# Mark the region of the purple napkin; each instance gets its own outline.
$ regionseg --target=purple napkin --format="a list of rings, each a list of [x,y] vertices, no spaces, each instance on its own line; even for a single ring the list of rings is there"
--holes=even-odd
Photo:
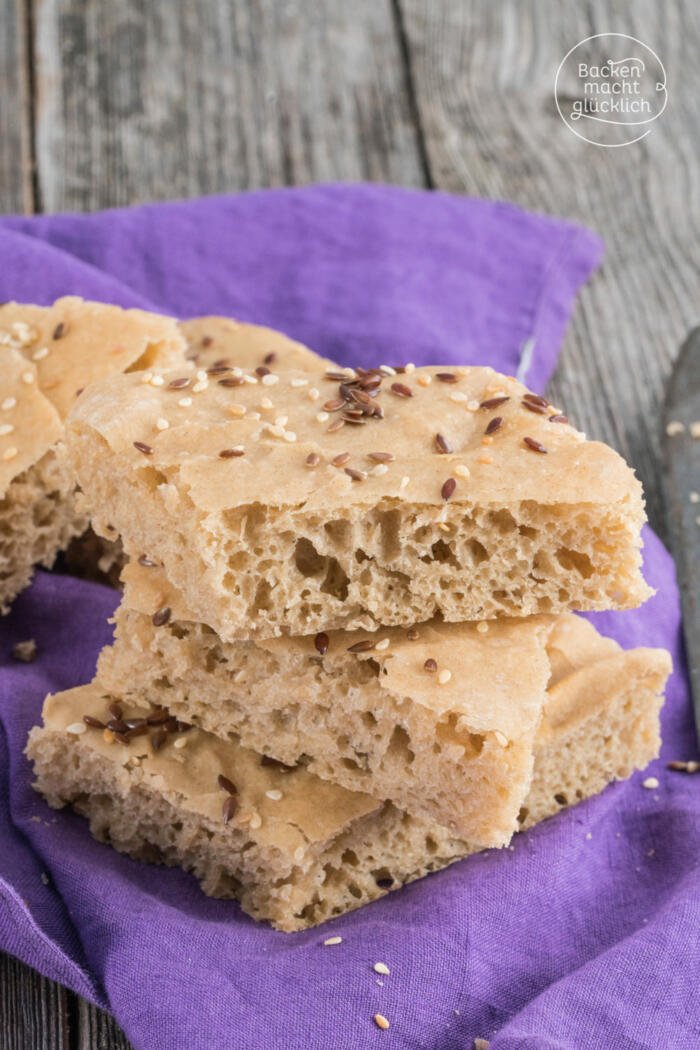
[[[178,871],[140,865],[92,841],[81,818],[49,810],[30,788],[31,774],[22,753],[28,728],[38,720],[44,694],[90,680],[118,596],[99,586],[40,572],[0,629],[0,946],[113,1012],[138,1050],[308,1050],[379,1047],[469,1050],[475,1037],[491,1038],[492,1050],[697,1047],[700,1042],[696,932],[700,919],[698,780],[653,766],[661,788],[644,790],[639,776],[517,838],[511,849],[480,854],[321,929],[288,936],[257,925],[233,903],[205,899],[192,878]],[[550,376],[575,293],[600,258],[600,242],[587,231],[503,204],[380,187],[329,186],[248,194],[89,215],[0,219],[0,297],[48,302],[60,294],[75,293],[186,316],[214,311],[276,326],[342,363],[490,363],[541,390]],[[646,575],[659,592],[641,611],[598,616],[599,625],[625,645],[666,645],[680,669],[678,600],[671,561],[656,537],[647,534]],[[675,673],[664,713],[664,758],[692,757],[692,731],[685,680]],[[36,637],[39,660],[26,666],[8,658],[13,642]],[[371,1020],[380,1011],[392,1026],[382,1033]],[[377,960],[390,966],[390,977],[372,971]],[[331,933],[343,936],[340,946],[322,946]]]

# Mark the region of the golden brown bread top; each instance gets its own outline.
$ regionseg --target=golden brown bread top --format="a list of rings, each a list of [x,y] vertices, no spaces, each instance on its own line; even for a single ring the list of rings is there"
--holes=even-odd
[[[290,853],[299,847],[315,843],[322,846],[355,820],[379,809],[381,802],[321,780],[300,767],[291,772],[281,772],[276,765],[262,765],[259,755],[196,729],[170,735],[160,750],[154,752],[146,736],[138,736],[127,745],[106,742],[101,729],[81,727],[86,714],[105,721],[111,717],[108,709],[109,697],[95,683],[47,697],[42,715],[47,730],[65,731],[70,727],[78,728],[74,746],[90,746],[108,760],[124,765],[138,757],[140,776],[156,790],[174,794],[178,805],[214,820],[221,820],[225,793],[216,782],[221,773],[237,787],[239,804],[235,820],[244,820],[252,813],[262,819],[258,829],[256,817],[250,825],[256,840]],[[650,689],[660,693],[670,669],[670,657],[664,650],[640,649],[625,652],[608,639],[601,639],[589,623],[568,613],[558,618],[561,629],[555,641],[560,654],[572,669],[551,688],[546,700],[543,720],[535,741],[536,746],[556,747],[556,741],[596,710],[604,719],[606,710],[624,690]],[[123,705],[124,716],[145,715],[148,711]],[[187,739],[184,748],[175,748],[177,738]],[[562,763],[569,761],[563,748]]]
[[[0,376],[0,464],[0,497],[14,478],[38,460],[63,435],[62,421],[81,390],[90,382],[115,372],[153,364],[166,368],[175,366],[184,360],[185,343],[174,320],[139,310],[126,310],[106,304],[85,301],[77,297],[65,297],[46,307],[10,302],[0,305]]]
[[[182,321],[179,326],[188,346],[187,357],[204,369],[224,361],[241,368],[253,370],[260,366],[315,372],[322,371],[332,363],[300,343],[273,329],[219,316],[205,316]]]
[[[112,373],[125,371],[134,367],[176,367],[183,358],[185,344],[174,319],[136,309],[125,310],[108,304],[86,301],[74,296],[67,296],[46,307],[10,302],[0,305],[0,344],[11,345],[36,364],[40,388],[64,418],[81,390],[90,383]]]
[[[126,464],[157,471],[178,495],[207,514],[256,504],[297,508],[328,515],[350,503],[372,506],[383,499],[437,506],[480,503],[503,507],[525,501],[551,505],[616,505],[638,526],[643,520],[641,486],[620,456],[605,444],[589,441],[514,379],[480,367],[444,369],[432,367],[384,377],[376,397],[377,375],[332,372],[318,378],[297,370],[260,375],[236,370],[208,375],[202,369],[193,377],[183,370],[156,377],[157,386],[145,383],[136,375],[116,376],[91,387],[74,408],[68,428],[73,434],[99,436]],[[376,453],[390,460],[378,463]]]
[[[0,477],[0,499],[4,496],[12,480],[39,460],[62,435],[63,425],[55,408],[39,389],[36,366],[30,362],[16,349],[0,344]]]
[[[548,616],[534,616],[522,619],[496,620],[485,623],[422,623],[412,633],[403,628],[382,628],[376,632],[327,631],[328,649],[322,657],[315,645],[315,636],[282,637],[256,641],[257,646],[281,657],[288,653],[321,660],[326,673],[342,673],[340,667],[344,660],[373,660],[379,667],[378,682],[382,688],[432,710],[438,719],[445,712],[455,712],[464,720],[461,729],[476,733],[501,732],[509,741],[531,737],[539,721],[550,670],[545,645],[556,618]],[[126,565],[121,576],[126,586],[122,604],[148,616],[168,607],[173,621],[193,621],[179,592],[168,582],[162,570],[131,563]],[[349,647],[367,642],[367,651],[348,654]],[[437,671],[425,670],[426,660],[436,660]],[[450,673],[449,680],[441,684],[439,676],[444,670]]]
[[[178,805],[216,821],[222,821],[222,806],[227,794],[217,783],[220,774],[228,778],[238,790],[238,812],[235,821],[242,822],[245,814],[257,814],[262,822],[258,829],[254,818],[251,832],[257,841],[289,853],[310,843],[323,843],[341,831],[346,824],[381,807],[381,803],[363,794],[349,791],[313,776],[301,767],[283,773],[274,765],[262,765],[260,756],[251,751],[193,728],[182,734],[170,734],[160,750],[154,752],[148,736],[135,737],[128,745],[105,741],[102,730],[87,726],[82,736],[75,736],[76,747],[85,743],[109,760],[124,765],[136,756],[139,760],[140,776],[156,790],[176,794]],[[80,726],[85,714],[106,722],[112,718],[107,708],[110,700],[95,682],[78,688],[47,697],[43,711],[44,726],[51,730],[65,731],[70,726]],[[149,710],[124,703],[122,707],[125,718],[147,715]],[[173,746],[179,738],[187,741],[182,749]],[[267,796],[269,791],[280,793],[280,798]]]

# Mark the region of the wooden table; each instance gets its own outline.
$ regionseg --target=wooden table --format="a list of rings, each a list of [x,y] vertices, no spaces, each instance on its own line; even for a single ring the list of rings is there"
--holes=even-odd
[[[605,265],[581,296],[552,389],[554,401],[569,409],[583,429],[617,447],[637,469],[645,485],[651,522],[665,533],[659,479],[659,405],[669,367],[687,330],[698,322],[700,243],[699,5],[681,0],[639,0],[633,5],[553,0],[342,0],[130,0],[0,0],[0,211],[11,212],[86,210],[150,200],[326,180],[377,180],[513,200],[529,208],[567,216],[599,229],[608,244]],[[633,35],[655,48],[666,65],[669,107],[644,142],[622,149],[602,149],[580,141],[565,128],[554,107],[554,72],[569,48],[592,33],[612,31]],[[129,1046],[110,1018],[10,958],[0,958],[0,1050],[94,1050]]]

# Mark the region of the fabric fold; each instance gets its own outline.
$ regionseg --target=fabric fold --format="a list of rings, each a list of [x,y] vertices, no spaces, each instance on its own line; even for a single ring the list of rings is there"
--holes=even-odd
[[[85,822],[67,811],[51,812],[31,788],[32,773],[22,753],[28,729],[39,720],[44,694],[89,681],[119,596],[97,585],[41,572],[0,625],[0,718],[8,755],[0,753],[0,947],[112,1011],[137,1050],[368,1047],[388,1036],[394,1047],[461,1050],[477,1037],[490,1039],[492,1050],[527,1045],[579,1050],[605,1043],[620,1048],[656,1047],[671,1035],[674,1047],[697,1046],[700,1022],[693,1005],[700,969],[689,941],[700,897],[700,809],[695,778],[665,772],[665,760],[694,756],[692,724],[680,646],[680,615],[671,559],[655,536],[646,532],[646,576],[659,593],[638,611],[592,616],[599,628],[627,647],[640,644],[670,648],[676,666],[663,715],[663,759],[651,768],[661,787],[646,791],[640,775],[524,834],[508,850],[483,852],[318,930],[285,936],[255,924],[231,902],[209,900],[184,873],[135,863],[91,839]],[[550,377],[577,291],[599,262],[602,244],[591,232],[502,203],[367,185],[265,191],[84,215],[0,219],[0,297],[45,303],[69,293],[186,316],[218,312],[277,327],[340,363],[487,364],[514,375],[529,345],[528,386],[541,391]],[[11,646],[33,636],[39,656],[33,665],[12,661]],[[372,1019],[377,1012],[390,1019],[390,1032],[379,1032]],[[372,968],[380,960],[392,973],[380,977]],[[339,945],[323,946],[330,935],[343,937]]]

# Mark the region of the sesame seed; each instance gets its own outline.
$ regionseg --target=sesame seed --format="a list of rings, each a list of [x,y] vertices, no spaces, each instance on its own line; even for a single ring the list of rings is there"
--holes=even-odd
[[[4,399],[0,404],[0,409],[6,411],[10,410],[15,407],[17,403],[17,399],[11,396]]]
[[[18,449],[13,446],[9,446],[2,454],[2,461],[8,461],[14,458],[18,455]]]
[[[546,454],[547,450],[540,442],[530,437],[526,436],[523,439],[523,443],[531,450],[538,453]]]
[[[374,971],[378,973],[386,976],[390,975],[390,971],[388,967],[385,963],[381,962],[376,962],[373,967]]]
[[[187,744],[187,737],[181,737],[176,739],[174,743],[174,748],[179,750],[185,748]]]
[[[284,440],[290,443],[295,443],[297,439],[297,435],[294,431],[285,430],[282,436]]]
[[[493,444],[494,439],[490,436],[483,436],[481,439],[481,446],[489,446]]]
[[[318,389],[314,387],[310,387],[307,393],[309,400],[316,401],[320,397],[320,393]]]
[[[380,1029],[385,1030],[389,1029],[391,1023],[381,1014],[378,1013],[374,1015],[374,1022]]]
[[[378,464],[370,470],[369,474],[376,477],[384,475],[388,473],[389,467],[385,464]]]
[[[467,401],[466,406],[468,410],[474,412],[478,410],[480,406],[479,402],[475,399],[471,399]]]
[[[657,789],[659,786],[659,781],[655,776],[650,776],[645,779],[642,783],[643,787],[650,790]]]
[[[262,825],[262,819],[258,813],[254,812],[251,816],[249,823],[251,829],[255,830],[259,829]]]
[[[166,625],[169,621],[171,617],[171,609],[168,607],[162,607],[155,612],[151,617],[153,625],[158,627]]]
[[[164,385],[164,379],[162,375],[158,374],[154,374],[152,377],[150,382],[153,387],[159,387]]]
[[[207,381],[199,381],[192,386],[192,392],[197,393],[202,392],[207,389],[209,385]]]
[[[377,642],[375,646],[375,650],[380,651],[384,651],[388,649],[390,644],[390,638],[385,638]]]
[[[104,742],[110,744],[115,743],[115,735],[113,731],[109,729],[105,729],[102,734]]]
[[[453,478],[448,478],[441,487],[441,496],[444,501],[450,500],[456,489],[456,480]]]
[[[309,380],[307,379],[296,378],[291,380],[291,387],[295,388],[299,388],[304,387],[308,385]]]
[[[320,423],[326,422],[329,418],[329,414],[324,411],[320,412],[316,415],[316,420]]]
[[[492,464],[494,461],[492,456],[484,453],[478,456],[477,459],[478,462],[484,464]]]
[[[396,396],[404,398],[412,398],[413,394],[412,390],[404,384],[396,382],[391,384],[390,391]]]
[[[279,381],[279,376],[272,373],[267,374],[262,376],[262,384],[266,386],[271,386],[276,385]]]
[[[320,632],[315,636],[314,643],[316,649],[320,655],[325,655],[328,649],[329,643],[329,636],[324,632]]]
[[[429,386],[432,380],[432,376],[429,374],[421,373],[417,378],[417,382],[420,386],[425,387]]]
[[[154,450],[151,446],[143,442],[139,441],[133,442],[133,446],[144,455],[152,455]]]
[[[224,459],[240,457],[245,454],[245,448],[240,445],[221,450],[218,454],[219,457]]]
[[[427,658],[424,664],[424,670],[430,673],[435,673],[437,670],[437,664],[436,660],[432,658]]]
[[[324,940],[323,945],[326,946],[333,946],[342,943],[342,937],[338,936],[333,936]]]
[[[21,378],[24,383],[28,385],[32,384],[34,381],[34,372],[27,370],[21,374]]]
[[[402,490],[406,488],[410,482],[410,477],[408,476],[403,476],[400,483],[400,489],[403,489]]]
[[[700,421],[695,421],[690,424],[690,434],[693,439],[700,439]]]
[[[156,427],[159,431],[163,431],[169,428],[169,424],[168,420],[160,416],[156,421]]]
[[[294,852],[294,860],[298,863],[303,859],[305,854],[305,850],[303,846],[298,846]]]
[[[448,683],[453,675],[449,669],[444,669],[439,672],[437,681],[438,680],[439,684],[443,685]]]
[[[255,376],[246,374],[242,376],[244,383],[252,385],[256,385],[258,382],[258,378]]]
[[[37,644],[35,639],[31,638],[27,640],[17,642],[12,646],[11,655],[14,660],[25,663],[32,663],[36,660],[38,652]]]
[[[468,402],[467,395],[462,392],[458,391],[454,391],[449,395],[449,399],[455,403],[464,403]]]
[[[496,730],[494,734],[496,740],[501,747],[506,747],[508,743],[507,737],[500,731]]]
[[[454,473],[459,477],[463,479],[467,479],[470,477],[470,473],[469,468],[463,464],[459,464],[454,467]]]
[[[178,405],[182,407],[190,407],[193,403],[191,397],[183,397],[178,401]]]
[[[265,792],[267,798],[274,801],[278,801],[282,799],[283,794],[280,790],[276,789],[272,789]]]
[[[697,504],[700,500],[700,494],[694,490],[689,493],[689,501],[693,504]],[[0,428],[0,432],[2,432],[2,428]]]
[[[76,722],[68,725],[66,731],[72,735],[81,735],[86,732],[87,728],[86,723],[82,722]]]
[[[404,366],[404,370],[405,374],[410,374],[414,372],[416,367],[414,363],[409,362]]]
[[[263,397],[259,403],[259,407],[264,410],[270,410],[274,407],[273,403],[269,397]]]
[[[683,423],[679,421],[674,421],[669,422],[666,427],[666,434],[669,436],[675,436],[685,431],[685,427]]]
[[[227,407],[227,412],[235,418],[240,418],[245,415],[247,410],[245,406],[241,404],[237,403],[233,403]]]
[[[49,351],[48,347],[43,347],[36,350],[32,355],[32,360],[36,362],[40,361],[44,359],[49,355]]]
[[[395,369],[390,366],[386,365],[380,365],[378,370],[386,376],[394,376],[397,374]]]

